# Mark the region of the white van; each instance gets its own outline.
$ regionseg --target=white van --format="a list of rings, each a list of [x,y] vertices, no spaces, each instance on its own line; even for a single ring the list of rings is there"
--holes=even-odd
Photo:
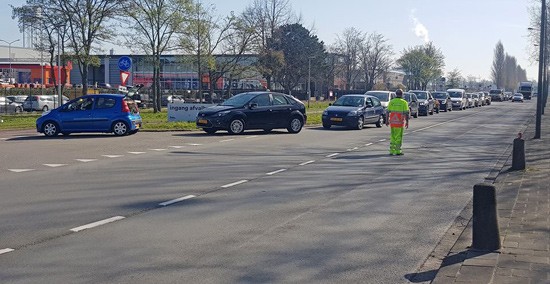
[[[458,110],[465,110],[468,104],[465,90],[463,89],[448,89],[447,92],[451,98],[453,110],[457,109]]]
[[[387,108],[388,104],[391,99],[395,98],[395,92],[385,91],[368,91],[364,94],[367,95],[373,96],[379,99],[381,103],[384,108]]]

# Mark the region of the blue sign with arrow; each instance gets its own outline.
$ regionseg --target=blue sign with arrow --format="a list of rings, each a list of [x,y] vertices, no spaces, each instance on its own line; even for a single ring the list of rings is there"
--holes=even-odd
[[[118,62],[118,66],[121,71],[129,71],[132,66],[132,61],[130,57],[126,56],[123,56],[119,58]]]

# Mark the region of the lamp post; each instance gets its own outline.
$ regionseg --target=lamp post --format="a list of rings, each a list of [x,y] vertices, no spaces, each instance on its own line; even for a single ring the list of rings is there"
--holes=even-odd
[[[61,75],[61,56],[60,52],[61,46],[61,36],[60,38],[61,29],[64,28],[64,25],[58,25],[57,28],[58,39],[57,58],[57,63],[58,75],[57,80],[59,80],[59,83],[57,84],[58,90],[58,106],[62,105],[63,100],[62,99],[62,90],[61,86],[62,82]]]
[[[309,56],[308,59],[308,79],[307,94],[308,98],[307,96],[308,109],[310,106],[311,88],[311,59],[316,58],[313,56]]]
[[[544,68],[546,68],[545,63],[545,52],[546,28],[546,13],[547,15],[546,6],[546,0],[542,0],[541,15],[540,41],[539,46],[539,61],[538,84],[537,107],[536,113],[536,117],[535,134],[534,139],[541,139],[541,128],[542,112],[542,108],[544,89],[548,87],[544,85]]]
[[[11,45],[16,42],[20,41],[20,39],[15,40],[10,42],[4,40],[0,40],[2,42],[3,42],[7,43],[9,48],[8,47],[9,67],[8,75],[11,80],[12,76],[12,68],[11,51]]]

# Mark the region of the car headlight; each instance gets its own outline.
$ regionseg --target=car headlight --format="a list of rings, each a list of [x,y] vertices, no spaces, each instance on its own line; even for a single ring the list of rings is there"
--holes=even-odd
[[[359,111],[351,111],[346,115],[349,116],[357,116],[358,112]]]
[[[324,116],[328,116],[328,110],[324,110],[326,111],[323,111],[322,115]]]
[[[231,112],[229,111],[221,111],[223,112],[219,112],[215,115],[218,117],[221,117],[226,115]]]
[[[423,102],[419,102],[419,103],[420,106],[424,106],[426,104]]]

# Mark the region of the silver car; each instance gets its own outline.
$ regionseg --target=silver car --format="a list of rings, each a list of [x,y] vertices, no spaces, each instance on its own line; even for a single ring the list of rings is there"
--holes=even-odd
[[[48,111],[55,108],[59,106],[58,101],[58,96],[50,95],[29,95],[25,100],[23,104],[23,109],[26,111]],[[69,101],[68,97],[63,96],[62,103],[63,104]]]
[[[17,113],[21,113],[23,110],[22,105],[7,98],[6,97],[0,96],[0,113],[9,114]]]

